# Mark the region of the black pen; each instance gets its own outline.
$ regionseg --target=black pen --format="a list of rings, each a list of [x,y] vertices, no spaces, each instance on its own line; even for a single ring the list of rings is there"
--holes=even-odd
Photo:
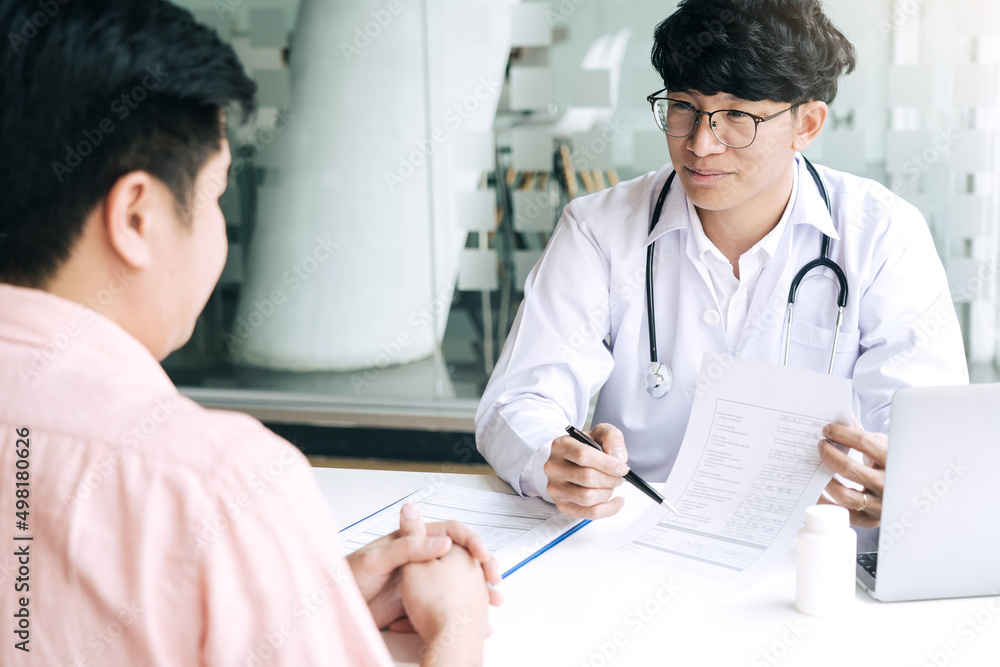
[[[657,491],[634,472],[630,470],[623,478],[659,504],[665,505],[676,514],[680,515],[680,512],[669,502],[660,495]],[[586,434],[571,425],[566,428],[566,432],[572,437],[578,441],[593,447],[603,452],[603,448],[595,441]]]

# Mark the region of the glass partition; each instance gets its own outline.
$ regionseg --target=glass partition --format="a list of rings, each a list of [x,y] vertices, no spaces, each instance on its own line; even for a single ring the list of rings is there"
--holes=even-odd
[[[642,0],[567,0],[523,3],[500,0],[258,0],[189,0],[182,3],[231,42],[259,86],[260,111],[251,125],[230,131],[234,160],[229,188],[222,201],[230,236],[230,259],[189,343],[163,363],[185,392],[208,405],[236,407],[268,420],[316,424],[405,425],[469,431],[476,405],[516,313],[525,277],[541,253],[565,202],[662,166],[668,159],[664,138],[653,122],[645,96],[662,87],[649,62],[653,29],[677,4]],[[994,379],[998,344],[997,272],[1000,74],[1000,8],[991,0],[836,0],[826,10],[859,50],[859,68],[843,82],[825,130],[807,155],[816,162],[878,180],[920,208],[930,225],[953,286],[975,379]]]

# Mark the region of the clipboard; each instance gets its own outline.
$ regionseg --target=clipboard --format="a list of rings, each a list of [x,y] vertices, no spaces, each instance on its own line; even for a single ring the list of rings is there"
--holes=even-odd
[[[555,507],[544,500],[447,484],[424,486],[340,530],[341,542],[345,553],[350,553],[375,540],[398,529],[401,506],[407,502],[412,502],[418,506],[425,521],[457,520],[466,524],[482,537],[500,564],[502,578],[506,578],[580,530],[592,521],[573,519],[559,514]]]

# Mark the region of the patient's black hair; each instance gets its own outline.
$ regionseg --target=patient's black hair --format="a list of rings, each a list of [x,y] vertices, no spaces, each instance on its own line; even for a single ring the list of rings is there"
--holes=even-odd
[[[232,49],[214,31],[197,23],[190,12],[163,0],[0,0],[0,275],[1,282],[41,288],[69,256],[89,214],[109,192],[117,180],[131,171],[145,171],[162,181],[177,199],[180,212],[188,211],[196,177],[207,160],[222,148],[224,110],[237,105],[245,122],[255,110],[255,87]]]

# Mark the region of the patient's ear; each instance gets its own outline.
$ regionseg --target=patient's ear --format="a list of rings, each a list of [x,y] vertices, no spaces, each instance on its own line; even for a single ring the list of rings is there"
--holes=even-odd
[[[153,222],[158,213],[157,196],[154,178],[146,172],[136,171],[126,174],[118,179],[105,198],[104,202],[102,223],[107,234],[112,249],[126,266],[133,269],[141,269],[147,267],[152,257],[152,240]]]

